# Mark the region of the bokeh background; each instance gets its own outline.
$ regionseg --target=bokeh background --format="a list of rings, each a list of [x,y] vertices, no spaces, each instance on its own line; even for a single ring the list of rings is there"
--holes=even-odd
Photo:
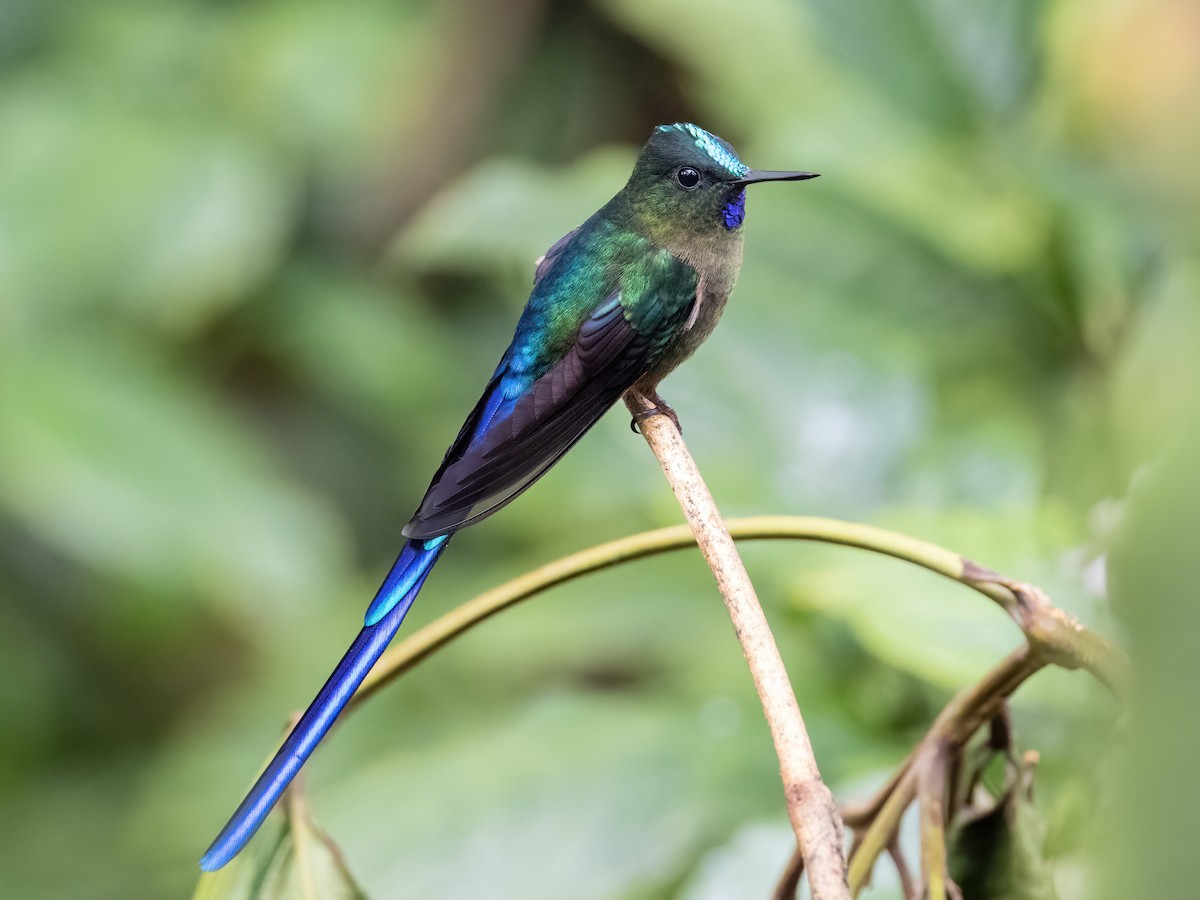
[[[190,892],[198,858],[294,710],[308,701],[351,637],[430,475],[509,338],[539,253],[613,194],[655,123],[692,120],[732,141],[751,166],[819,170],[820,181],[752,190],[743,277],[717,335],[664,389],[724,512],[835,515],[908,531],[1036,584],[1096,628],[1128,637],[1165,687],[1149,718],[1168,731],[1187,705],[1195,623],[1175,565],[1196,565],[1187,523],[1197,445],[1175,435],[1200,392],[1197,215],[1200,198],[1200,7],[1190,0],[896,0],[887,3],[637,0],[138,2],[3,1],[0,15],[0,893],[13,898],[158,898]],[[720,600],[697,554],[682,554],[594,576],[501,616],[427,662],[347,719],[307,769],[312,806],[370,896],[404,898],[716,898],[764,896],[791,847],[768,735]],[[901,565],[841,550],[777,544],[745,549],[785,654],[827,780],[847,800],[878,786],[949,697],[1021,641],[1017,630],[978,598]],[[410,618],[417,626],[485,588],[570,551],[681,518],[652,457],[616,412],[522,500],[458,539]],[[1105,820],[1163,822],[1164,812],[1136,805],[1147,790],[1178,798],[1189,747],[1151,731],[1156,781],[1121,798],[1114,705],[1083,676],[1050,671],[1028,685],[1013,707],[1019,745],[1042,751],[1036,798],[1061,897],[1091,898],[1118,881],[1122,853],[1101,853]],[[1130,830],[1144,863],[1164,847],[1152,828]],[[890,865],[882,863],[871,896],[898,897]],[[1105,566],[1108,547],[1125,539],[1124,579]]]

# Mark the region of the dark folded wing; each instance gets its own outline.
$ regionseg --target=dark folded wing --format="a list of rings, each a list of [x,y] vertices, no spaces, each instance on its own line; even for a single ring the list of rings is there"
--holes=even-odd
[[[505,396],[505,388],[512,389],[503,364],[473,411],[434,478],[420,507],[403,531],[410,538],[432,538],[476,521],[505,505],[540,477],[595,423],[646,370],[652,354],[662,343],[639,333],[627,320],[616,294],[599,306],[580,326],[573,344],[557,364],[514,397]]]
[[[535,288],[561,256],[580,229],[577,227],[558,239],[535,264],[534,284]]]

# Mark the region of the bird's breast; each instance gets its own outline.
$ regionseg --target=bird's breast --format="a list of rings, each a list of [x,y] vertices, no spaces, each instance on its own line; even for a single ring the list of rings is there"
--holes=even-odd
[[[695,304],[680,335],[683,355],[679,361],[687,358],[711,335],[724,310],[732,288],[732,282],[703,273],[698,281]]]
[[[676,333],[659,359],[638,382],[642,389],[652,389],[675,368],[692,355],[714,330],[726,306],[737,273],[735,268],[731,276],[725,271],[712,271],[701,273],[697,283],[695,300],[686,320],[680,324]]]

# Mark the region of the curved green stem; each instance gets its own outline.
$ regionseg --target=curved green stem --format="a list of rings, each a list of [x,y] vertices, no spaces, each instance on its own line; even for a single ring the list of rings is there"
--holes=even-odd
[[[623,563],[695,546],[695,538],[686,524],[636,534],[584,550],[542,566],[471,599],[395,645],[381,658],[357,692],[349,706],[358,705],[375,691],[469,629],[510,606],[560,584]],[[962,579],[963,558],[943,548],[897,533],[865,525],[815,517],[785,516],[763,516],[727,520],[728,529],[736,540],[792,539],[817,541],[861,548],[906,560],[957,580]]]
[[[540,567],[473,598],[401,641],[380,659],[351,702],[352,707],[462,633],[504,609],[555,586],[618,564],[695,546],[695,539],[686,524],[640,533],[581,551]],[[970,586],[996,602],[1016,617],[1033,604],[1021,600],[1021,591],[1035,591],[970,562],[948,549],[899,533],[867,525],[817,517],[787,516],[761,516],[727,520],[729,531],[736,540],[805,540],[854,547],[904,560]],[[1120,650],[1050,606],[1057,655],[1065,656],[1076,666],[1083,666],[1109,685],[1120,680],[1125,664]]]
[[[728,530],[736,540],[805,540],[854,547],[904,560],[969,586],[1005,609],[1024,633],[1028,642],[979,685],[958,698],[940,715],[932,731],[952,722],[960,726],[983,699],[1006,697],[1026,678],[1047,663],[1085,669],[1111,688],[1123,683],[1128,664],[1120,649],[1055,607],[1041,591],[980,566],[943,547],[880,528],[825,518],[790,516],[763,516],[728,520]],[[622,563],[694,546],[696,541],[688,525],[679,525],[629,536],[561,558],[473,598],[400,642],[382,657],[349,704],[354,706],[450,641],[500,611],[555,586]],[[859,811],[847,811],[847,821],[860,834],[849,863],[849,885],[855,893],[865,884],[876,857],[892,839],[901,816],[917,790],[912,762],[921,754],[919,746],[876,800]]]

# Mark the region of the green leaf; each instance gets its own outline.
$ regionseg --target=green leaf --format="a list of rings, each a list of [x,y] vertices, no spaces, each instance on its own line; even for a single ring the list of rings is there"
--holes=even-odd
[[[98,307],[175,332],[192,332],[231,306],[243,301],[278,263],[291,222],[290,171],[282,160],[232,132],[200,131],[189,123],[162,124],[140,116],[125,103],[105,97],[83,104],[73,91],[32,81],[0,98],[0,130],[12,138],[0,146],[0,281],[13,307],[5,311],[17,321],[42,325],[83,308]],[[63,215],[68,208],[87,208],[87,215]]]
[[[627,178],[633,160],[626,148],[596,151],[567,169],[555,170],[516,161],[488,161],[445,190],[427,206],[397,240],[391,251],[398,262],[422,269],[442,269],[456,273],[500,267],[517,268],[531,283],[534,261],[560,237],[581,223],[614,194]]]
[[[261,329],[263,346],[311,389],[348,413],[377,428],[420,439],[428,430],[413,428],[413,419],[420,416],[423,420],[447,401],[463,368],[445,364],[462,350],[462,343],[444,330],[432,311],[410,292],[398,295],[385,286],[334,267],[304,265],[289,269],[278,288],[279,297],[266,306],[267,320]],[[434,432],[429,449],[431,460],[444,449],[445,435]],[[465,391],[477,391],[478,384],[463,385]],[[406,408],[414,411],[412,417],[401,414]]]
[[[1113,792],[1112,814],[1105,817],[1095,858],[1098,872],[1096,896],[1111,900],[1129,897],[1186,897],[1195,892],[1195,810],[1193,787],[1196,749],[1200,744],[1200,720],[1189,711],[1200,651],[1200,607],[1195,589],[1200,582],[1200,555],[1197,551],[1197,536],[1200,532],[1200,480],[1197,476],[1197,461],[1200,457],[1200,396],[1193,390],[1179,391],[1180,412],[1171,446],[1137,474],[1113,541],[1109,570],[1113,601],[1126,628],[1134,678],[1122,735],[1123,749],[1105,780]]]
[[[781,823],[772,824],[756,823],[741,827],[728,842],[711,850],[698,860],[689,879],[679,894],[680,900],[726,900],[733,897],[770,897],[787,860],[796,847],[795,834],[788,825]]]
[[[796,548],[797,567],[792,582],[794,603],[844,621],[869,650],[890,664],[948,689],[957,690],[974,681],[1025,639],[1018,628],[998,606],[984,596],[950,580],[894,560],[832,548]],[[1068,551],[1073,536],[1067,519],[1050,509],[1032,515],[1014,510],[941,510],[935,516],[924,510],[894,511],[885,526],[939,543],[989,567],[1045,588],[1059,605],[1091,623],[1102,616],[1096,599],[1085,590],[1083,566]],[[1021,693],[1022,700],[1034,695],[1045,702],[1068,705],[1078,700],[1038,692],[1036,680]],[[1061,558],[1047,557],[1057,545]]]
[[[920,1],[905,0],[870,6],[841,3],[836,0],[810,0],[807,7],[828,51],[845,71],[854,72],[891,104],[896,104],[911,116],[935,128],[949,132],[966,130],[974,121],[971,98],[955,74],[952,63]]]
[[[1008,770],[1009,781],[1000,797],[984,811],[976,811],[965,823],[955,829],[950,839],[950,875],[962,890],[963,896],[972,900],[1056,900],[1057,896],[1051,869],[1044,855],[1046,827],[1032,799],[1033,770],[1023,762]]]
[[[350,774],[322,803],[323,815],[371,895],[405,898],[482,895],[491,898],[569,897],[584,900],[625,897],[675,880],[701,844],[718,811],[740,791],[754,798],[765,783],[775,794],[777,773],[762,734],[747,727],[738,736],[708,734],[693,712],[670,702],[559,695],[536,702],[521,714],[454,736],[429,739]],[[766,753],[755,765],[742,755],[750,745]]]
[[[344,553],[334,520],[322,506],[286,478],[241,422],[175,365],[136,341],[82,334],[43,342],[0,357],[0,440],[5,462],[0,468],[0,505],[44,540],[85,565],[171,595],[192,586],[243,616],[269,616],[273,610],[331,592],[331,580],[343,570]]]
[[[354,881],[337,847],[312,818],[307,803],[293,794],[285,798],[287,817],[284,826],[271,825],[239,855],[222,869],[202,875],[193,895],[193,900],[329,900],[363,900],[366,896]]]

